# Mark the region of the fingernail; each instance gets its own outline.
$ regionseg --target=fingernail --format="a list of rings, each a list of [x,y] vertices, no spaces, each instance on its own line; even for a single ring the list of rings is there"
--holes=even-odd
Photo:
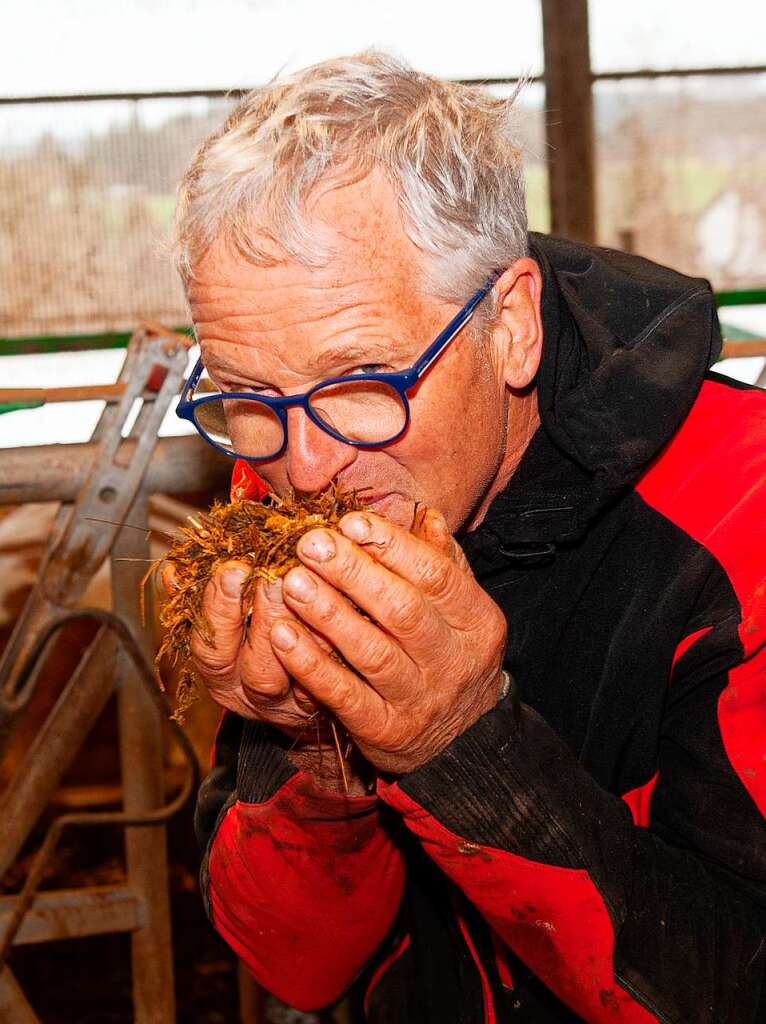
[[[244,570],[240,569],[228,569],[223,573],[221,581],[221,586],[224,593],[228,596],[234,598],[240,596],[241,589],[245,579],[246,574]]]
[[[299,545],[300,553],[314,560],[322,562],[332,559],[336,553],[335,544],[330,534],[323,530],[314,530],[302,537]]]
[[[340,525],[341,530],[346,536],[355,541],[361,542],[367,539],[371,532],[372,526],[368,518],[363,515],[354,515],[343,519]]]
[[[282,579],[277,579],[272,581],[267,581],[265,585],[265,593],[268,600],[275,604],[282,604]]]
[[[317,593],[317,587],[315,582],[308,573],[297,569],[292,569],[285,578],[284,585],[285,589],[290,596],[307,603],[313,601]]]
[[[271,634],[272,643],[278,648],[285,651],[291,650],[296,645],[298,638],[297,634],[290,624],[283,622],[278,622],[272,627]]]

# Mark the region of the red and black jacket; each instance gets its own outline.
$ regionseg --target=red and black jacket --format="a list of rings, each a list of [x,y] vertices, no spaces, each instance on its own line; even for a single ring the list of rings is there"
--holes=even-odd
[[[509,486],[494,502],[480,528],[461,540],[477,577],[508,617],[507,666],[516,682],[514,692],[427,765],[395,781],[379,782],[376,796],[354,798],[328,793],[292,767],[274,730],[227,713],[221,725],[213,768],[200,793],[197,821],[204,848],[203,889],[213,923],[267,989],[298,1008],[316,1008],[336,1000],[355,982],[363,987],[370,1022],[667,1022],[671,1024],[753,1024],[766,1020],[766,396],[706,370],[719,352],[720,334],[708,285],[634,257],[532,235],[530,249],[544,271],[544,353],[538,383],[542,422]]]

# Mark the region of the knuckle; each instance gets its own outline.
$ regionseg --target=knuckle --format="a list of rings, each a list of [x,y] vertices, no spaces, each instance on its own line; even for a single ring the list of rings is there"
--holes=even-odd
[[[445,595],[452,589],[454,577],[453,573],[454,567],[451,562],[444,559],[428,560],[424,566],[421,579],[424,587],[432,596],[440,597]]]
[[[323,664],[323,657],[318,648],[314,645],[305,644],[305,638],[301,636],[296,647],[292,651],[291,659],[292,663],[301,673],[310,677],[320,675]]]
[[[399,660],[392,644],[375,639],[372,639],[361,645],[358,662],[365,667],[365,672],[372,676],[386,676],[392,673],[398,666]]]
[[[232,666],[232,660],[216,644],[214,639],[202,636],[196,629],[190,636],[190,649],[193,660],[199,669],[203,670],[208,674],[222,674],[228,671]]]
[[[316,606],[316,615],[317,623],[324,627],[331,626],[338,622],[342,617],[346,607],[346,603],[332,595],[325,595],[318,602]]]
[[[351,687],[343,676],[337,676],[332,681],[328,689],[327,699],[322,701],[331,707],[342,708],[344,715],[352,717],[360,715],[363,709],[363,697],[359,688]]]
[[[398,597],[393,617],[393,621],[396,629],[406,634],[416,630],[422,623],[424,611],[424,601],[416,591],[406,591]]]
[[[282,700],[287,694],[289,688],[282,680],[260,680],[256,682],[252,681],[247,683],[243,681],[242,686],[243,692],[248,701],[255,705],[260,703],[271,704]]]
[[[337,565],[337,576],[338,582],[345,588],[353,588],[359,583],[363,573],[363,561],[358,552],[351,550],[343,554]]]

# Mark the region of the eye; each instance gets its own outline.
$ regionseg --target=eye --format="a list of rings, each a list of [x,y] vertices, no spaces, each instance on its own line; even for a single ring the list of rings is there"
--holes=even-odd
[[[353,375],[357,373],[364,374],[372,374],[381,373],[386,371],[386,364],[363,364],[349,371],[347,375]]]

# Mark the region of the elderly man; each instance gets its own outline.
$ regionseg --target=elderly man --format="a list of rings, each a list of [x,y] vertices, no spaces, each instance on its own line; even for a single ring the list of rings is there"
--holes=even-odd
[[[194,637],[195,664],[212,697],[225,708],[212,771],[201,791],[197,824],[206,849],[202,886],[213,923],[265,987],[298,1008],[328,1005],[358,981],[370,1022],[573,1021],[756,1022],[766,1015],[766,919],[765,396],[707,371],[721,345],[710,287],[638,258],[527,233],[511,103],[415,73],[383,55],[369,54],[320,65],[252,93],[200,150],[182,184],[177,243],[203,359],[183,395],[204,437],[236,457],[236,496],[257,495],[261,479],[276,495],[368,487],[369,509],[302,538],[299,567],[259,593],[243,633],[240,564],[224,565],[204,597],[216,643]],[[354,744],[349,792],[342,790],[328,738],[313,728],[317,707],[335,717]]]

